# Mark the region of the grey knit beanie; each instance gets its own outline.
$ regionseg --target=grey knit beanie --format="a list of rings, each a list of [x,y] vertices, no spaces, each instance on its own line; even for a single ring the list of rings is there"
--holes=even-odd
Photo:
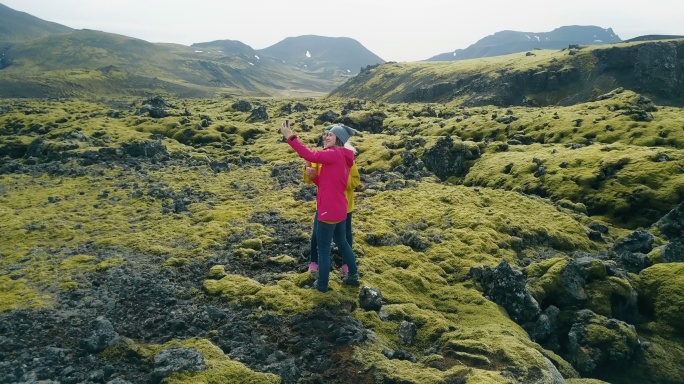
[[[345,143],[349,140],[350,136],[358,134],[356,130],[348,126],[339,124],[340,125],[333,125],[325,129],[332,131],[335,136],[343,142],[341,143]]]

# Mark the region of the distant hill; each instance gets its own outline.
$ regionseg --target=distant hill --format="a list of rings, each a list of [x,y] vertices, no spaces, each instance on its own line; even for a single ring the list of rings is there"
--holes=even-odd
[[[367,49],[356,40],[345,37],[326,37],[311,35],[289,37],[274,45],[258,51],[259,53],[268,55],[280,61],[311,70],[320,70],[331,66],[349,73],[358,73],[362,67],[384,63],[385,61]]]
[[[227,54],[238,54],[253,61],[260,62],[266,61],[286,66],[293,66],[304,71],[312,73],[328,74],[340,71],[349,74],[358,74],[363,67],[384,63],[385,61],[367,49],[356,40],[344,37],[330,37],[310,35],[289,37],[267,48],[256,50],[247,45],[235,40],[220,40],[209,42],[204,42],[192,44],[193,48],[218,50]]]
[[[215,40],[217,41],[195,43],[190,46],[197,49],[216,50],[228,54],[239,54],[249,58],[253,58],[257,53],[253,48],[239,41],[235,40]]]
[[[609,28],[605,29],[595,26],[563,26],[552,31],[539,33],[512,31],[508,30],[495,33],[484,38],[465,49],[457,49],[453,52],[443,53],[432,57],[424,61],[452,61],[497,56],[540,49],[558,49],[567,48],[571,45],[595,45],[615,43],[623,41]]]
[[[43,20],[26,13],[17,11],[0,3],[0,43],[16,43],[48,36],[53,34],[66,33],[73,31],[73,29],[56,23]]]
[[[123,96],[165,94],[183,97],[210,97],[222,94],[257,96],[295,95],[300,96],[322,96],[358,73],[362,68],[385,62],[351,38],[312,36],[290,37],[266,49],[256,50],[236,40],[218,40],[190,45],[152,43],[139,39],[100,31],[76,30],[31,16],[0,5],[0,97],[92,97],[102,94]]]
[[[92,30],[77,30],[64,34],[57,34],[4,47],[0,69],[0,97],[90,97],[102,94],[126,96],[146,96],[156,94],[166,94],[184,97],[212,97],[219,94],[230,94],[250,96],[271,96],[283,94],[322,95],[354,75],[340,70],[329,71],[322,75],[270,60],[258,60],[241,52],[201,49],[175,44],[156,44],[125,36]]]
[[[657,40],[680,39],[684,39],[684,35],[646,35],[642,36],[640,36],[630,39],[624,41],[626,42],[650,41]]]
[[[368,69],[331,92],[330,96],[355,98],[389,102],[457,102],[465,106],[531,106],[572,105],[592,100],[617,88],[628,89],[646,96],[661,105],[684,105],[684,68],[681,64],[684,56],[684,39],[611,44],[557,50],[538,50],[486,58],[441,62],[388,63]]]

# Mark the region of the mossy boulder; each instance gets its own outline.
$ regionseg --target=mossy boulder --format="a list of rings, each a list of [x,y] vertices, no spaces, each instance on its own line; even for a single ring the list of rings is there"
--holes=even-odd
[[[169,258],[165,261],[164,266],[171,267],[181,267],[187,264],[188,264],[189,260],[187,259],[175,257],[170,257],[172,258]]]
[[[602,280],[606,278],[607,274],[607,270],[606,266],[603,261],[595,258],[585,257],[577,260],[578,264],[583,268],[586,274],[588,282],[595,280]]]
[[[554,305],[560,308],[581,305],[585,302],[587,298],[584,286],[586,279],[586,274],[582,268],[573,260],[569,260],[562,257],[556,257],[541,262],[532,264],[525,268],[528,288],[534,297],[540,304],[543,308],[549,305]]]
[[[485,295],[491,300],[500,305],[505,309],[513,321],[519,324],[534,320],[539,315],[541,311],[537,301],[531,295],[525,284],[525,278],[521,271],[512,268],[508,262],[504,260],[495,268],[491,269],[487,266],[481,268],[477,267],[472,268],[470,273],[482,287]]]
[[[227,274],[223,265],[216,265],[212,267],[211,267],[207,275],[207,277],[208,277],[212,279],[220,279],[226,276]]]
[[[261,239],[257,238],[252,238],[254,239],[248,239],[243,241],[239,246],[241,248],[250,249],[258,251],[262,249],[263,247],[263,243]]]
[[[263,287],[258,282],[246,277],[239,275],[227,275],[219,280],[205,280],[203,287],[208,293],[213,295],[220,294],[225,297],[232,299],[242,297],[240,296],[252,295],[258,292]]]
[[[684,201],[654,224],[654,227],[657,227],[661,235],[670,240],[678,239],[682,240],[684,236]]]
[[[280,265],[294,265],[297,263],[297,259],[293,258],[292,256],[286,255],[280,255],[269,258],[268,261],[270,263]]]
[[[255,250],[250,248],[239,248],[234,251],[234,255],[237,257],[244,258],[242,259],[247,259],[259,253]]]
[[[640,341],[634,327],[624,322],[598,315],[586,309],[577,312],[574,317],[574,322],[568,334],[568,359],[579,372],[584,375],[590,375],[598,370],[629,366],[635,358],[640,348]]]
[[[586,285],[585,289],[588,297],[586,307],[596,313],[608,317],[612,317],[624,320],[634,320],[637,316],[638,311],[637,306],[637,292],[632,287],[627,279],[620,278],[616,276],[611,276],[604,280],[600,280],[594,281]]]
[[[654,265],[641,271],[638,277],[636,286],[639,297],[639,302],[642,308],[654,315],[656,321],[661,322],[679,331],[684,331],[684,288],[684,263],[665,263]]]

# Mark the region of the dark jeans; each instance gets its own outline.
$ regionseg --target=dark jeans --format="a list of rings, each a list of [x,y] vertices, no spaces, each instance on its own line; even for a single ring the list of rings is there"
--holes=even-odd
[[[358,277],[358,271],[353,251],[346,238],[346,220],[335,224],[328,224],[317,220],[315,224],[317,227],[317,238],[318,260],[319,267],[318,276],[318,283],[315,288],[321,291],[325,292],[328,288],[331,259],[330,255],[333,239],[338,247],[342,255],[344,262],[348,265],[349,271],[349,276],[354,276]]]
[[[317,238],[317,225],[318,221],[317,216],[317,210],[314,216],[313,227],[310,244],[310,262],[314,262],[318,263]],[[353,238],[351,225],[352,221],[352,212],[347,213],[347,218],[345,222],[345,230],[347,243],[352,246],[353,242]],[[342,254],[343,260],[343,264],[348,264],[346,260]],[[338,243],[335,241],[336,245]],[[339,249],[339,243],[338,246]]]

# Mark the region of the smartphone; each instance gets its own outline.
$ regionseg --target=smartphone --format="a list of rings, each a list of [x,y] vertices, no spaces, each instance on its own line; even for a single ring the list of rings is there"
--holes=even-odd
[[[289,128],[290,127],[289,120],[287,119],[285,119],[285,126]]]

